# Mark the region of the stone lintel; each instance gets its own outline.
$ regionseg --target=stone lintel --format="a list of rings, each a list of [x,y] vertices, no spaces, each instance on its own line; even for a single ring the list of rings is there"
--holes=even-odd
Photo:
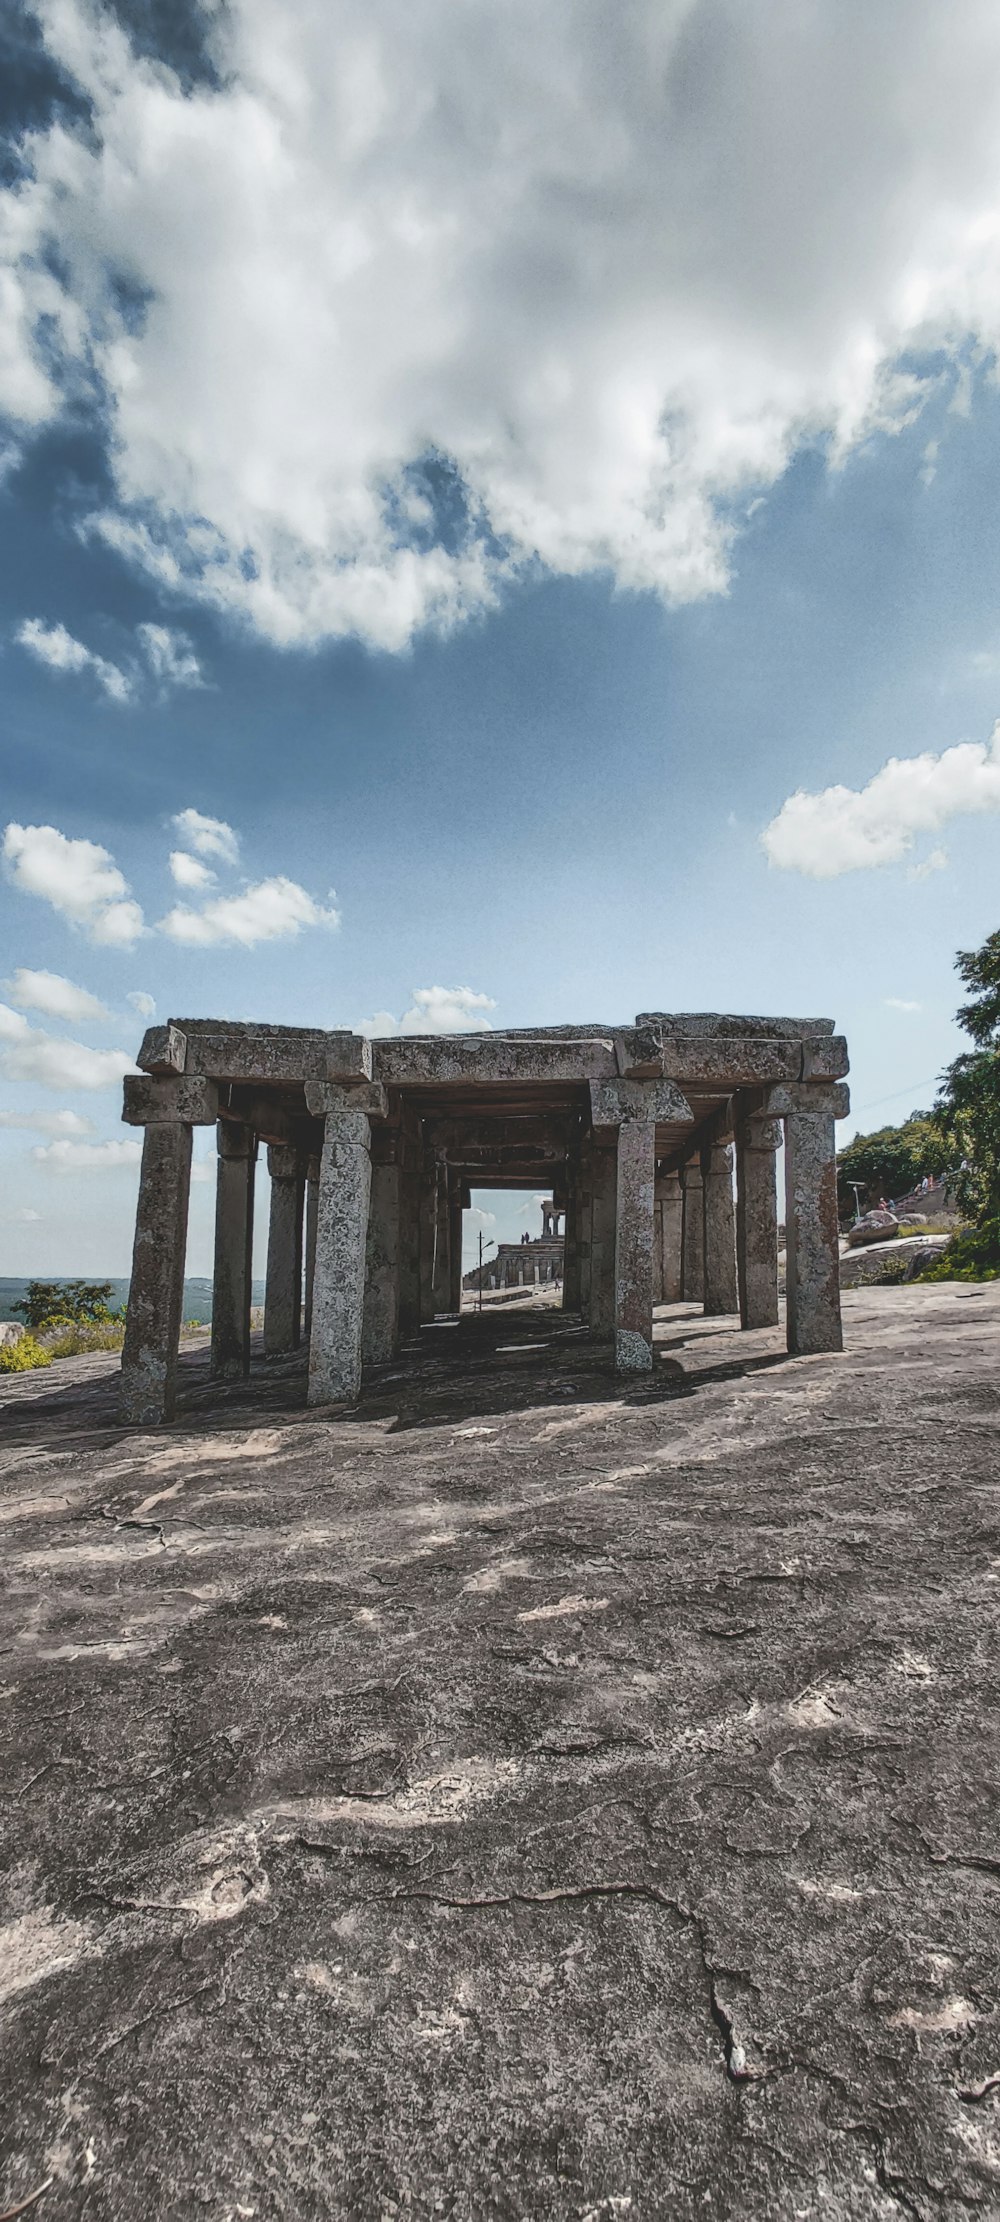
[[[782,1141],[781,1121],[777,1118],[764,1115],[751,1115],[739,1121],[737,1128],[737,1143],[742,1152],[775,1152]]]
[[[123,1086],[124,1101],[122,1116],[125,1123],[143,1126],[152,1124],[177,1122],[189,1125],[214,1125],[218,1117],[218,1088],[209,1080],[179,1074],[150,1076],[144,1075],[126,1075]]]
[[[842,1119],[850,1113],[850,1090],[845,1084],[826,1085],[825,1084],[778,1085],[768,1088],[759,1107],[762,1116],[785,1117],[799,1113],[811,1114]]]
[[[279,1147],[305,1146],[309,1139],[309,1123],[304,1112],[295,1113],[264,1090],[240,1087],[223,1091],[219,1111],[220,1119],[251,1125],[262,1140]]]
[[[646,1081],[620,1079],[607,1082],[590,1082],[591,1119],[594,1129],[607,1129],[638,1121],[666,1124],[690,1124],[692,1116],[689,1104],[670,1079]]]
[[[655,1026],[638,1024],[634,1027],[615,1031],[614,1043],[618,1072],[621,1077],[638,1079],[657,1078],[663,1071],[661,1035]]]
[[[679,1013],[653,1012],[637,1015],[635,1022],[636,1028],[651,1027],[688,1038],[710,1038],[729,1039],[758,1038],[786,1040],[801,1040],[833,1035],[835,1021],[823,1018],[800,1018],[711,1013]]]
[[[363,1037],[347,1032],[221,1024],[186,1030],[186,1072],[234,1082],[283,1083],[328,1079],[332,1080],[371,1079],[373,1045]]]
[[[362,1081],[340,1084],[325,1080],[306,1080],[305,1094],[308,1110],[315,1116],[325,1117],[331,1113],[364,1113],[371,1118],[384,1119],[387,1113],[387,1098],[385,1088],[377,1083]]]
[[[172,1022],[149,1028],[144,1035],[137,1061],[142,1071],[148,1074],[184,1073],[185,1069],[187,1043],[185,1033]]]
[[[846,1042],[836,1037],[819,1039],[810,1045],[799,1040],[759,1039],[721,1039],[665,1035],[661,1054],[663,1073],[685,1084],[700,1084],[727,1089],[784,1082],[796,1084],[808,1078],[837,1079],[847,1070]]]
[[[506,1038],[501,1035],[381,1039],[374,1044],[374,1069],[377,1080],[403,1086],[438,1085],[453,1081],[486,1088],[513,1081],[582,1083],[589,1080],[615,1077],[618,1069],[612,1039]]]

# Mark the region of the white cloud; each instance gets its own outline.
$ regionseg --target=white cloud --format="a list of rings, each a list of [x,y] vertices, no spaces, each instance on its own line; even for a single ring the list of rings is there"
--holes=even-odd
[[[90,671],[109,698],[121,704],[129,702],[132,697],[132,687],[129,679],[119,667],[86,648],[59,623],[48,626],[39,618],[23,620],[17,629],[15,639],[38,660],[59,671],[66,672]]]
[[[922,1005],[919,1001],[892,996],[884,998],[885,1006],[903,1013],[912,1014],[919,1013],[922,1009]]]
[[[487,606],[513,568],[595,573],[682,602],[725,586],[736,524],[802,445],[828,436],[834,457],[913,416],[927,387],[900,360],[938,348],[961,395],[968,334],[988,353],[1000,340],[1000,14],[990,0],[886,0],[878,8],[642,1],[611,10],[596,0],[471,0],[401,9],[395,0],[239,0],[204,12],[217,81],[193,88],[133,52],[114,14],[77,0],[41,0],[47,47],[87,95],[87,120],[74,129],[65,110],[23,142],[28,171],[2,198],[0,394],[27,433],[91,376],[107,396],[114,495],[94,528],[165,583],[238,615],[279,643],[355,633],[388,649]],[[115,284],[124,268],[145,303],[140,317]]]
[[[50,1113],[36,1108],[21,1112],[0,1112],[0,1130],[19,1130],[58,1135],[85,1135],[93,1132],[92,1121],[69,1109]]]
[[[137,638],[150,670],[165,691],[171,688],[187,689],[203,687],[205,683],[199,662],[192,643],[184,632],[147,621],[136,628]]]
[[[837,785],[812,794],[800,790],[787,799],[763,833],[762,842],[771,865],[819,878],[832,878],[851,870],[898,863],[910,856],[918,834],[935,831],[952,817],[1000,810],[1000,722],[987,743],[961,743],[935,755],[929,752],[910,758],[891,758],[860,791]],[[947,865],[947,853],[939,847],[916,870],[917,877]]]
[[[43,898],[100,945],[129,947],[143,930],[142,910],[129,896],[128,884],[107,849],[85,839],[69,839],[52,826],[22,826],[13,821],[6,826],[2,853],[14,885],[23,892]]]
[[[97,997],[60,975],[47,971],[19,967],[10,979],[3,983],[14,1005],[21,1011],[35,1009],[47,1016],[76,1023],[105,1020],[111,1015]]]
[[[66,1173],[80,1171],[111,1171],[139,1166],[142,1153],[141,1141],[133,1138],[123,1138],[96,1143],[59,1140],[32,1148],[31,1155],[35,1161],[57,1172]]]
[[[284,877],[276,876],[245,888],[239,895],[211,899],[199,912],[185,905],[176,906],[160,923],[161,930],[174,940],[194,947],[228,943],[251,947],[263,941],[297,936],[304,927],[338,927],[340,920],[336,907],[322,908],[300,885]]]
[[[436,1034],[490,1030],[490,1022],[483,1014],[496,1008],[495,999],[466,987],[434,987],[412,990],[413,1002],[399,1019],[385,1009],[360,1022],[359,1031],[364,1035],[374,1038],[397,1034]]]
[[[140,1016],[148,1019],[155,1015],[156,1007],[155,999],[146,991],[136,990],[127,992],[125,1000]]]
[[[5,1079],[38,1084],[56,1089],[99,1089],[119,1084],[124,1075],[136,1071],[133,1060],[125,1053],[115,1050],[96,1050],[83,1044],[50,1036],[43,1030],[32,1028],[22,1016],[6,1005],[0,1003],[0,1046],[0,1075]]]
[[[0,1215],[3,1224],[27,1224],[39,1222],[42,1215],[31,1207],[23,1207],[11,1212]]]
[[[199,856],[215,858],[223,863],[236,865],[239,855],[239,838],[233,828],[225,822],[202,814],[193,808],[188,808],[175,815],[171,821],[185,849],[195,853]]]
[[[204,862],[182,850],[171,851],[169,858],[169,869],[176,884],[187,891],[203,891],[215,884],[215,875]]]

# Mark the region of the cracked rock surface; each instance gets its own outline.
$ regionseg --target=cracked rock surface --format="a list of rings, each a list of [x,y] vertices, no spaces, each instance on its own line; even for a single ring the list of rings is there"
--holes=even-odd
[[[746,1335],[681,1305],[658,1312],[654,1372],[623,1386],[602,1348],[554,1311],[524,1307],[427,1330],[353,1410],[306,1410],[300,1361],[256,1362],[250,1385],[211,1386],[203,1344],[182,1357],[180,1418],[170,1430],[123,1432],[114,1421],[115,1359],[99,1354],[5,1382],[0,1413],[0,1832],[0,2207],[59,2222],[149,2217],[546,2219],[922,2217],[1000,2216],[1000,1731],[1000,1289],[943,1285],[848,1293],[845,1355],[789,1361],[778,1329]]]

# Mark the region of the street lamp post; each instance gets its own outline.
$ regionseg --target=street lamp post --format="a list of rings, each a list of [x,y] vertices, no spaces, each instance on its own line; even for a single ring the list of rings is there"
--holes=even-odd
[[[482,1309],[483,1269],[484,1246],[482,1232],[480,1228],[479,1235],[478,1303],[478,1310],[481,1315]],[[486,1250],[494,1246],[492,1238],[485,1245]]]

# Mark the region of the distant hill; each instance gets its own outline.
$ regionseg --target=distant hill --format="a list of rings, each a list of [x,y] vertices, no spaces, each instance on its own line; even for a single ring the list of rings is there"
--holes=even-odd
[[[183,1319],[206,1323],[210,1322],[212,1309],[212,1281],[207,1278],[190,1278],[184,1282]],[[0,1321],[17,1317],[12,1307],[26,1296],[28,1279],[0,1278]],[[109,1277],[111,1281],[110,1307],[115,1310],[126,1303],[130,1284],[128,1279]],[[262,1280],[252,1283],[252,1301],[255,1306],[264,1305],[264,1284]],[[93,1274],[85,1278],[100,1281],[104,1276]],[[48,1280],[48,1274],[37,1276]]]

